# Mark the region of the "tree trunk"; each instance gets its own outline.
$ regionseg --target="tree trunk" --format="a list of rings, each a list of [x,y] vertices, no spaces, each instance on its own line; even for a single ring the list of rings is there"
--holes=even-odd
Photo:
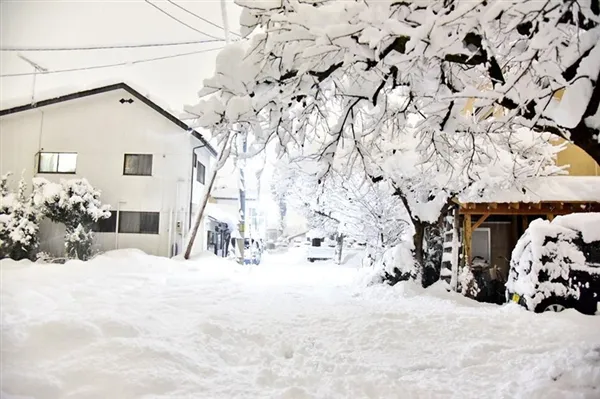
[[[341,264],[342,259],[343,245],[344,240],[344,236],[343,234],[339,234],[336,238],[337,243],[336,250],[337,260],[337,264]]]
[[[418,269],[422,271],[422,269],[424,262],[424,243],[425,229],[427,224],[415,218],[412,222],[414,226],[415,232],[413,238],[414,250],[413,248],[415,261],[417,264]]]

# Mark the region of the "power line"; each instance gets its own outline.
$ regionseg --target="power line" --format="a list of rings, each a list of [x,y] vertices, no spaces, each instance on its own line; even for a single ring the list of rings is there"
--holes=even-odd
[[[213,26],[222,30],[225,28],[221,26],[197,14],[174,2],[170,0],[167,0],[168,2],[184,11],[193,16]],[[230,32],[239,37],[241,37],[240,35],[234,32]]]
[[[223,40],[224,39],[209,34],[205,32],[201,31],[186,23],[175,17],[166,11],[154,4],[148,0],[145,0],[145,2],[169,17],[174,20],[187,27],[190,29],[194,30],[196,32],[215,39]]]
[[[37,75],[42,75],[60,73],[107,68],[114,67],[131,65],[167,59],[203,53],[222,49],[224,47],[218,47],[216,48],[206,49],[197,51],[175,54],[171,55],[138,60],[111,64],[95,65],[91,66],[58,70],[52,70],[45,72],[35,72],[19,73],[0,75],[0,78],[11,77]]]
[[[207,40],[185,41],[181,42],[159,43],[128,44],[118,45],[107,45],[87,46],[65,47],[6,47],[0,48],[0,51],[14,52],[19,51],[38,51],[42,52],[47,51],[78,51],[93,50],[116,49],[141,48],[164,47],[198,44],[220,42],[225,41],[222,39],[205,39]]]

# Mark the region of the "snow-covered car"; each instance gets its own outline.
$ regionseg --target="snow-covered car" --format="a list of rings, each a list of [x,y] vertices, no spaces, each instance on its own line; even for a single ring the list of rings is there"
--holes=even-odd
[[[518,242],[512,254],[507,284],[507,300],[518,303],[529,310],[537,312],[552,311],[558,312],[568,308],[573,308],[585,314],[594,314],[600,311],[600,213],[582,213],[556,217],[552,222],[540,219],[534,220]]]
[[[310,245],[307,250],[307,258],[309,262],[313,262],[317,260],[324,260],[333,259],[335,255],[335,246],[328,245],[324,239],[319,237],[315,237],[310,240]]]

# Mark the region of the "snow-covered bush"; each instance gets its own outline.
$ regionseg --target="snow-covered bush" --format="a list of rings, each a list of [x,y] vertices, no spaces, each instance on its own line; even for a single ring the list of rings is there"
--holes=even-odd
[[[598,273],[596,269],[586,266],[586,258],[581,248],[582,244],[600,240],[600,213],[585,213],[585,214],[561,216],[552,221],[538,219],[533,221],[512,252],[511,261],[511,268],[506,286],[508,292],[517,293],[522,297],[529,309],[534,309],[545,299],[555,296],[565,298],[579,299],[579,290],[577,285],[569,282],[570,269],[582,270],[592,273]]]
[[[31,195],[26,195],[27,185],[23,178],[19,182],[17,193],[11,193],[8,188],[8,180],[10,173],[2,176],[0,182],[1,205],[0,206],[0,258],[9,257],[16,260],[25,259],[33,259],[39,243],[38,235],[40,218],[42,218],[42,214],[39,208],[35,204]]]
[[[480,292],[480,288],[476,279],[473,273],[472,268],[468,266],[464,266],[461,270],[458,277],[458,282],[461,294],[464,296],[471,298],[476,298]]]
[[[34,178],[34,201],[44,209],[44,215],[54,222],[64,224],[66,228],[65,243],[67,256],[87,260],[91,255],[93,234],[92,229],[93,224],[99,220],[110,217],[109,207],[101,205],[100,196],[100,191],[93,188],[89,182],[85,179],[62,180],[61,183],[54,183],[42,178]]]
[[[405,241],[384,251],[380,259],[374,262],[374,272],[370,283],[385,283],[390,285],[394,285],[401,281],[411,280],[420,280],[420,269],[415,261],[413,254],[413,245],[411,241]]]

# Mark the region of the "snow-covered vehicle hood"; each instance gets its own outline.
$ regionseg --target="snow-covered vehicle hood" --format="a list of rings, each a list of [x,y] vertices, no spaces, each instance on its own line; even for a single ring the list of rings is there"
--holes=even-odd
[[[586,259],[581,249],[581,244],[600,240],[600,231],[597,227],[600,223],[600,213],[585,213],[560,216],[552,221],[538,219],[533,221],[522,237],[518,241],[512,253],[510,265],[510,270],[506,287],[508,292],[519,294],[529,309],[533,309],[544,299],[554,295],[564,297],[579,298],[579,289],[577,284],[569,284],[569,276],[570,270],[580,270],[592,273],[599,273],[600,269],[589,267],[586,263]]]

